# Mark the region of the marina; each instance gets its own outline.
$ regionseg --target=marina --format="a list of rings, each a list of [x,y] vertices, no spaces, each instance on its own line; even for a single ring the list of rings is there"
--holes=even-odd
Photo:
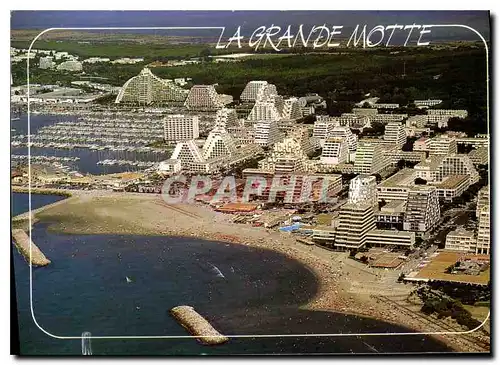
[[[163,133],[163,121],[157,114],[150,117],[139,117],[133,113],[120,114],[119,118],[115,113],[95,113],[89,112],[76,115],[45,115],[32,115],[30,119],[32,133],[28,135],[25,127],[12,132],[11,145],[13,156],[12,161],[19,162],[28,162],[28,148],[31,156],[31,162],[55,167],[67,171],[74,169],[82,173],[90,173],[94,174],[130,171],[136,171],[153,167],[160,161],[168,159],[172,149],[147,146],[162,139]]]

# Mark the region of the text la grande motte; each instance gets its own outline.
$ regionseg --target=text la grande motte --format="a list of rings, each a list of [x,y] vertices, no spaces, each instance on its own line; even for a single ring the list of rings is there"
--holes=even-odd
[[[293,26],[289,25],[286,29],[276,25],[269,26],[261,26],[254,30],[250,37],[241,36],[241,26],[239,26],[233,35],[224,43],[222,39],[224,35],[225,29],[223,31],[216,46],[217,49],[229,48],[231,46],[242,48],[246,38],[248,38],[248,46],[255,49],[270,47],[278,52],[285,48],[292,48],[296,46],[317,48],[328,47],[337,47],[341,46],[338,36],[342,34],[343,26],[335,26],[319,25],[311,27],[309,32],[305,31],[303,25],[299,25],[296,31],[293,30]],[[389,46],[392,39],[395,33],[406,34],[406,39],[404,44],[399,44],[407,47],[408,43],[419,46],[425,46],[429,45],[430,41],[424,41],[424,35],[431,33],[431,25],[420,25],[416,24],[408,25],[401,25],[395,24],[386,26],[378,25],[369,30],[365,24],[361,29],[361,25],[356,26],[345,46],[364,47]]]

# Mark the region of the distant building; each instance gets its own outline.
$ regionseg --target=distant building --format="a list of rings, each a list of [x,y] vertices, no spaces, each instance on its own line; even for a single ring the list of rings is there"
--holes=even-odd
[[[444,135],[442,136],[435,137],[431,139],[429,149],[429,156],[442,156],[457,153],[457,143],[455,138],[451,138]]]
[[[55,63],[53,60],[53,57],[49,56],[45,56],[47,57],[40,57],[39,66],[40,69],[49,69],[54,68],[56,64]]]
[[[327,164],[336,165],[340,163],[344,163],[349,161],[349,151],[347,142],[344,138],[334,137],[326,140],[323,146],[322,153],[320,159],[321,162]]]
[[[238,125],[238,117],[235,109],[222,108],[217,111],[215,119],[215,127],[224,128],[226,128]]]
[[[413,151],[422,151],[427,152],[431,149],[430,148],[431,139],[427,137],[422,137],[420,138],[414,142],[413,147]]]
[[[440,208],[438,195],[436,187],[430,186],[414,186],[409,190],[405,216],[403,225],[403,229],[407,231],[425,232],[430,230],[435,227],[440,218]]]
[[[482,207],[479,213],[479,223],[477,240],[477,244],[476,253],[481,254],[490,254],[490,209],[489,205],[487,205]]]
[[[342,249],[358,249],[362,247],[366,244],[367,236],[368,232],[376,228],[375,217],[373,207],[369,204],[359,204],[347,203],[342,206],[339,213],[339,222],[335,237],[335,247]]]
[[[487,147],[479,147],[477,148],[472,150],[468,155],[470,159],[475,166],[486,165],[489,163],[489,152]]]
[[[244,102],[256,102],[259,91],[264,88],[269,88],[269,92],[274,94],[278,94],[275,85],[270,84],[266,81],[251,81],[247,83],[245,88],[240,96],[240,100]]]
[[[389,122],[385,127],[384,140],[393,143],[400,148],[406,143],[406,133],[402,124],[395,122]]]
[[[191,140],[199,138],[199,120],[197,116],[183,115],[168,115],[164,120],[164,137],[166,142],[178,142]]]
[[[216,91],[213,85],[194,85],[190,90],[187,97],[184,105],[190,110],[198,110],[202,111],[217,110],[223,107],[223,103],[220,101],[219,96]]]
[[[491,206],[490,205],[489,192],[489,185],[487,185],[480,189],[478,193],[477,203],[476,208],[476,217],[479,219],[482,208]]]
[[[469,175],[469,185],[473,185],[479,181],[479,175],[468,155],[460,154],[452,154],[444,157],[439,164],[435,173],[435,180],[439,182],[443,180],[446,176],[453,175]]]
[[[390,162],[389,158],[384,155],[384,148],[380,144],[367,142],[359,142],[355,157],[354,166],[355,169],[358,173],[375,174],[380,172],[389,166]]]
[[[151,72],[149,68],[144,68],[140,73],[140,74],[128,80],[123,86],[117,96],[115,103],[129,103],[143,105],[148,105],[153,103],[176,102],[183,102],[186,98],[188,91],[183,89],[176,85],[170,80],[165,80],[158,77]]]
[[[465,229],[457,229],[447,234],[445,244],[445,250],[455,251],[459,251],[475,253],[476,251],[477,241],[474,235],[474,232],[463,230]]]
[[[237,150],[235,142],[229,133],[223,128],[215,127],[209,134],[207,138],[203,147],[202,154],[204,159],[208,160],[214,158],[224,156],[233,156]]]
[[[280,140],[280,135],[276,121],[262,121],[254,124],[255,132],[255,136],[254,143],[260,146],[267,147],[272,145]]]
[[[300,104],[297,98],[291,98],[284,100],[284,104],[282,114],[282,118],[285,119],[289,119],[293,120],[298,119],[302,117],[302,113],[301,109]]]
[[[357,204],[362,204],[367,203],[374,207],[378,207],[377,189],[377,185],[375,176],[363,175],[359,175],[351,180],[349,186],[348,203]]]
[[[76,72],[81,71],[83,70],[82,63],[77,61],[71,60],[69,61],[65,61],[61,63],[57,66],[57,70],[60,71],[67,71]]]
[[[415,100],[414,103],[416,107],[431,107],[439,104],[442,103],[442,100],[436,99],[427,99],[425,100]]]

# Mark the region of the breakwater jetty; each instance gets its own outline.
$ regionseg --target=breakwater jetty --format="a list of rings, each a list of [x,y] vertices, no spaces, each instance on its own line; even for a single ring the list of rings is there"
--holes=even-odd
[[[228,341],[228,337],[221,334],[203,317],[195,311],[193,307],[187,306],[178,306],[170,309],[170,314],[184,327],[203,344],[208,345],[215,345],[222,344]]]
[[[35,266],[45,266],[51,263],[51,261],[45,257],[45,256],[41,251],[30,239],[26,232],[20,229],[13,229],[12,232],[13,241],[15,245],[28,262],[30,261],[30,243],[31,245],[31,264]]]

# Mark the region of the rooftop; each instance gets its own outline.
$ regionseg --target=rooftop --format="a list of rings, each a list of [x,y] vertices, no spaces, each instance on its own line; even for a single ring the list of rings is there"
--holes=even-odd
[[[414,169],[405,168],[407,169],[403,169],[387,179],[381,182],[378,186],[381,187],[391,187],[408,186],[412,186],[415,178],[415,173]]]
[[[468,180],[470,176],[466,175],[448,175],[442,182],[438,184],[432,184],[438,188],[443,189],[452,189],[457,187],[466,180]]]

